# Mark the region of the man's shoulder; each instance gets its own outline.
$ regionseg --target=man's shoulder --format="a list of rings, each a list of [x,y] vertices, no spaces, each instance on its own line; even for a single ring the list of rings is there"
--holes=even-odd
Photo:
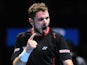
[[[16,37],[24,37],[31,34],[30,33],[29,31],[23,31],[25,32],[21,32],[16,35]]]
[[[59,37],[57,38],[62,37],[64,36],[60,34],[60,33],[53,30],[51,30],[51,32],[54,37]]]

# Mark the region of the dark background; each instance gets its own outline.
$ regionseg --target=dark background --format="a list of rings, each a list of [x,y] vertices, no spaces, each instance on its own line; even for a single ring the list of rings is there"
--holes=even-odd
[[[7,28],[11,28],[12,26],[12,28],[17,27],[17,28],[26,27],[30,27],[32,26],[28,23],[27,10],[30,5],[35,2],[43,2],[41,1],[45,2],[49,9],[51,20],[50,26],[53,27],[71,28],[78,28],[80,30],[80,34],[79,38],[80,36],[79,40],[80,40],[78,48],[77,46],[78,55],[79,55],[83,57],[87,60],[87,43],[86,38],[87,40],[86,35],[87,37],[86,32],[87,34],[86,29],[87,31],[86,27],[86,23],[87,19],[86,20],[87,14],[87,4],[86,0],[41,0],[43,1],[39,0],[22,0],[24,1],[20,0],[0,0],[0,55],[1,53],[0,58],[0,65],[11,65],[11,63],[10,58],[13,51],[13,47],[7,47],[6,44],[6,32]]]

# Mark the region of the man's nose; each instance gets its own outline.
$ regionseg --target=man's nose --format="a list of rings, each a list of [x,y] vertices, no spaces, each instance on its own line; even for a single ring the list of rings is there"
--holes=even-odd
[[[44,18],[43,23],[46,23],[47,20],[45,19]]]

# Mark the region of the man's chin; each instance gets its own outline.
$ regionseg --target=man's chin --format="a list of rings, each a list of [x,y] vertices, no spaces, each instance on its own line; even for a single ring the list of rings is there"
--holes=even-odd
[[[44,32],[40,32],[35,34],[42,36],[46,33]]]
[[[47,31],[47,27],[44,28],[42,29],[43,28],[37,29],[35,29],[35,30],[37,34],[42,36],[43,34],[44,36]]]

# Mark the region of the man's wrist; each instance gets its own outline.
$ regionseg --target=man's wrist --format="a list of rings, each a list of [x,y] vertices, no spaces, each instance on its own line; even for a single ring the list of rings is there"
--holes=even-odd
[[[20,60],[23,62],[27,62],[30,55],[33,50],[29,50],[29,52],[26,52],[25,48],[23,51],[19,56]]]

